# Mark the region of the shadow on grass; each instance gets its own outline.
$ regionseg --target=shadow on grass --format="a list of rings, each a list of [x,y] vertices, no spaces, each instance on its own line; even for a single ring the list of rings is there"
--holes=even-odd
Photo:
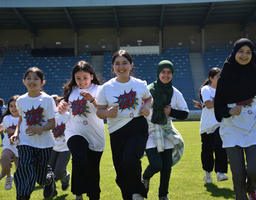
[[[205,184],[204,187],[206,187],[206,190],[211,193],[211,196],[216,197],[222,197],[226,199],[233,198],[235,199],[235,195],[234,191],[228,188],[218,188],[217,185],[213,184]]]
[[[35,190],[39,190],[43,189],[44,185],[36,185],[34,189]]]
[[[65,194],[58,196],[55,198],[53,199],[57,200],[61,200],[66,199],[66,198],[68,195],[69,194]]]

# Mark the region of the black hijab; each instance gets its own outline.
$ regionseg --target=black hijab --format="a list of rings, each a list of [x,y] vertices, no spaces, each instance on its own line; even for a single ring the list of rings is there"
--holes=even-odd
[[[216,93],[214,102],[214,106],[215,116],[217,121],[221,121],[222,117],[219,113],[220,108],[222,105],[226,105],[230,103],[237,103],[246,100],[250,99],[256,95],[256,56],[254,52],[254,48],[253,44],[249,39],[245,38],[241,38],[235,42],[232,53],[228,56],[222,68],[216,89]],[[246,45],[251,49],[252,55],[251,61],[246,65],[241,65],[236,61],[235,57],[237,53],[241,47],[245,46]]]

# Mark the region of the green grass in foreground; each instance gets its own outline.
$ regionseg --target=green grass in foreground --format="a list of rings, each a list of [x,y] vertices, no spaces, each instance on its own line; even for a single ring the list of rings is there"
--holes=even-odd
[[[189,200],[224,200],[236,199],[234,194],[230,168],[228,172],[229,181],[217,182],[215,173],[212,173],[213,180],[213,184],[204,184],[203,181],[204,171],[202,170],[200,157],[201,147],[201,138],[199,134],[199,121],[183,121],[181,122],[174,122],[174,124],[177,129],[182,135],[185,142],[185,150],[182,158],[180,162],[172,168],[168,197],[172,200],[180,200],[184,199]],[[101,178],[100,182],[101,188],[101,200],[120,200],[122,199],[120,190],[115,182],[115,172],[113,167],[110,147],[109,136],[106,128],[106,147],[103,154],[101,162]],[[14,182],[12,189],[8,191],[4,189],[5,178],[0,181],[0,199],[2,200],[16,199],[16,192]],[[158,200],[159,174],[157,174],[151,179],[150,188],[148,196],[148,200]],[[61,184],[59,180],[57,183],[58,196],[54,198],[54,200],[75,199],[75,196],[70,192],[70,188],[64,192],[61,189]],[[35,189],[31,196],[31,200],[38,200],[43,199],[43,186],[36,185]],[[142,165],[144,171],[148,163],[147,157],[145,155],[142,159]],[[68,171],[71,172],[71,160],[68,165]],[[90,199],[84,194],[83,196],[85,200]],[[0,148],[0,153],[2,152],[2,148]],[[13,166],[12,172],[15,171]]]

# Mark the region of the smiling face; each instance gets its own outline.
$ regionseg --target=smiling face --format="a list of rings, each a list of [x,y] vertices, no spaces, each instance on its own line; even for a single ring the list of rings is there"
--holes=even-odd
[[[252,52],[250,48],[246,45],[242,47],[238,50],[238,51],[235,56],[236,61],[241,65],[247,65],[251,60],[252,56]]]
[[[114,71],[117,76],[116,80],[119,82],[124,83],[129,81],[130,77],[129,75],[131,70],[132,70],[133,64],[134,63],[130,64],[130,63],[126,58],[122,56],[117,56],[115,60],[113,66]]]
[[[9,108],[10,112],[13,117],[19,117],[18,109],[16,107],[16,101],[11,101],[9,104]]]
[[[165,84],[169,83],[172,79],[173,77],[171,69],[167,68],[164,68],[159,74],[159,78],[161,82]]]
[[[87,89],[91,84],[92,79],[93,81],[93,75],[90,74],[90,73],[83,71],[79,71],[75,73],[75,81],[77,85],[80,89]]]
[[[40,94],[41,87],[45,84],[45,81],[40,79],[41,78],[37,76],[36,72],[29,72],[26,77],[23,81],[24,84],[27,88],[29,95],[29,96],[36,97],[34,96],[39,96]]]

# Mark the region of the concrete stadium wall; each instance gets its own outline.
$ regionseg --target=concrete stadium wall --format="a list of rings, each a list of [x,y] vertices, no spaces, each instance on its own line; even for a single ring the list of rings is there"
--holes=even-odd
[[[93,51],[115,51],[117,48],[117,37],[115,28],[99,28],[97,29],[79,29],[78,34],[78,52]],[[163,48],[176,47],[188,47],[190,52],[201,52],[201,34],[199,26],[167,26],[163,28]],[[205,47],[206,51],[210,51],[211,46],[229,45],[245,35],[241,30],[239,24],[219,24],[217,25],[207,25],[205,28]],[[44,29],[42,30],[38,30],[38,37],[35,38],[35,48],[55,48],[59,47],[64,48],[74,48],[74,32],[70,29]],[[159,32],[158,27],[133,27],[131,28],[120,28],[120,46],[125,46],[127,45],[134,46],[138,45],[137,40],[142,40],[141,45],[145,46],[152,45],[159,45]],[[27,45],[32,45],[30,34],[28,30],[0,30],[0,47],[1,53],[9,48],[12,49],[16,46]],[[248,36],[256,46],[256,23],[250,25]],[[61,42],[61,45],[56,45],[56,42]]]

